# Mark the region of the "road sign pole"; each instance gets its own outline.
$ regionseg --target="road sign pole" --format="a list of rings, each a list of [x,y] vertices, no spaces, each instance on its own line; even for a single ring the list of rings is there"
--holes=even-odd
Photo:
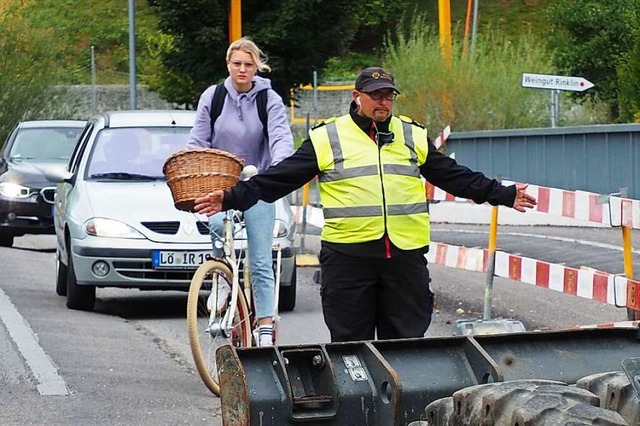
[[[551,95],[550,110],[551,122],[551,127],[553,128],[557,127],[559,120],[559,90],[555,89],[550,91]]]
[[[556,122],[556,126],[558,126],[560,122],[560,90],[556,89],[554,90],[553,91],[553,113],[555,117]]]

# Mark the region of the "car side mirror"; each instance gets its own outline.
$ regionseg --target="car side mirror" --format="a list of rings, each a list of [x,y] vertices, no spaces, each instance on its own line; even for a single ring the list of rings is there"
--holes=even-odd
[[[54,183],[70,182],[70,181],[74,173],[67,171],[65,167],[61,165],[50,165],[42,168],[42,170],[46,179]]]

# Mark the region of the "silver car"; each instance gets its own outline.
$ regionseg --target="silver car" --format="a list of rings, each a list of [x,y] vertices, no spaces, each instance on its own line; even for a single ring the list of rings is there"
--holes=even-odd
[[[173,206],[173,200],[162,171],[165,160],[175,152],[184,148],[195,117],[195,111],[122,111],[100,114],[90,119],[66,168],[47,169],[47,177],[58,183],[54,213],[54,222],[57,244],[57,294],[67,296],[67,308],[85,310],[93,310],[97,287],[137,288],[143,290],[187,290],[194,271],[211,251],[212,245],[205,216],[177,210]],[[295,307],[296,276],[294,239],[295,223],[289,203],[283,198],[276,203],[276,225],[274,229],[274,247],[278,244],[282,251],[280,310],[291,310]],[[246,244],[245,235],[236,238],[237,250]]]

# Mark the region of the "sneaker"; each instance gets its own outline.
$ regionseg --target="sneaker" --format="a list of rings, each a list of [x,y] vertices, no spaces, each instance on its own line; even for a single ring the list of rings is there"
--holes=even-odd
[[[209,311],[212,311],[214,303],[216,304],[216,313],[223,313],[226,309],[228,299],[231,293],[231,287],[225,282],[218,284],[216,293],[211,292],[207,300],[207,307]]]
[[[264,347],[273,346],[273,339],[271,335],[267,336],[261,335],[260,338],[258,347]]]
[[[258,326],[258,337],[257,342],[259,347],[273,346],[273,326],[269,325]]]

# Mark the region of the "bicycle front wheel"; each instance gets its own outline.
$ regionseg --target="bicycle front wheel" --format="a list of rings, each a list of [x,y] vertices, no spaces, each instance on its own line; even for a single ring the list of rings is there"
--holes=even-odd
[[[189,339],[193,357],[197,370],[208,389],[216,395],[220,396],[220,389],[215,355],[217,348],[229,344],[238,347],[248,347],[251,343],[251,327],[248,308],[242,291],[238,288],[233,290],[239,292],[233,319],[229,317],[230,313],[231,293],[218,290],[224,286],[228,286],[228,290],[233,288],[233,273],[226,263],[216,260],[209,260],[197,269],[191,281],[187,304],[187,319]],[[222,300],[218,303],[218,296],[222,295]]]

